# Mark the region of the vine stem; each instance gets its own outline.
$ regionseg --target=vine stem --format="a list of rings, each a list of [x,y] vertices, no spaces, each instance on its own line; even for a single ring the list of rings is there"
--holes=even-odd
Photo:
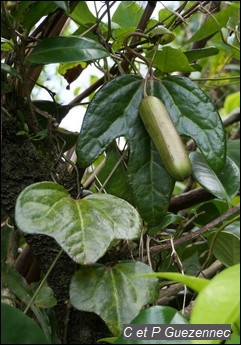
[[[24,311],[24,314],[26,314],[34,301],[36,297],[46,280],[56,264],[62,253],[63,253],[63,249],[62,248],[51,265],[46,274],[39,285],[34,294],[30,300]]]

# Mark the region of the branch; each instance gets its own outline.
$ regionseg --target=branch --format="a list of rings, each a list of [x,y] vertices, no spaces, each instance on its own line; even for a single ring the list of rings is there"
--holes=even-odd
[[[169,207],[169,211],[170,211],[175,213],[181,210],[188,208],[201,202],[204,202],[214,198],[214,197],[211,193],[206,190],[201,188],[198,188],[181,194],[172,198]]]
[[[144,31],[148,21],[150,18],[154,10],[156,5],[156,1],[148,1],[148,3],[143,14],[137,27],[137,31]],[[68,105],[73,105],[79,103],[85,98],[87,97],[95,91],[104,83],[105,79],[105,77],[103,77],[93,84],[82,93],[72,100]],[[122,61],[121,66],[124,72],[127,72],[133,56],[132,54],[126,54],[128,58]],[[118,75],[119,71],[118,67],[114,65],[110,70],[110,75]],[[137,43],[140,38],[135,36],[133,36],[133,38],[130,44]]]
[[[219,217],[202,227],[196,231],[191,232],[186,235],[182,236],[182,237],[175,240],[174,241],[174,247],[181,245],[181,244],[186,242],[197,238],[204,233],[212,229],[228,218],[233,215],[240,210],[240,204],[238,204],[238,205],[230,209]],[[162,244],[151,247],[149,250],[151,254],[157,253],[164,250],[171,248],[171,242],[169,241],[166,243]]]

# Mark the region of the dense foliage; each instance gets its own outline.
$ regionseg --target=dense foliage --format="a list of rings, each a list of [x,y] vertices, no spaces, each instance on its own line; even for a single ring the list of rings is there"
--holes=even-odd
[[[23,344],[96,343],[100,340],[113,343],[143,343],[143,340],[126,342],[122,338],[122,325],[128,323],[189,324],[232,324],[232,338],[225,343],[234,344],[239,343],[239,258],[240,254],[239,205],[240,162],[239,149],[240,136],[239,63],[240,38],[239,27],[239,2],[195,1],[164,2],[138,1],[1,1],[2,33],[1,43],[2,109],[2,230],[1,234],[2,308],[2,343]],[[70,110],[79,105],[86,107],[80,133],[66,130],[60,124]],[[188,169],[177,182],[180,144],[166,120],[159,127],[157,115],[162,117],[164,110],[184,144]],[[147,96],[154,96],[162,102],[162,110],[152,111],[152,99],[140,114],[140,102]],[[53,64],[59,87],[49,87],[47,67]],[[63,103],[60,95],[65,87],[74,91],[72,101]],[[85,89],[71,87],[87,75],[89,80]],[[42,89],[48,94],[48,99],[40,97]],[[197,342],[216,344],[219,340]],[[102,77],[92,77],[97,69]],[[94,4],[95,11],[89,10],[90,3]]]

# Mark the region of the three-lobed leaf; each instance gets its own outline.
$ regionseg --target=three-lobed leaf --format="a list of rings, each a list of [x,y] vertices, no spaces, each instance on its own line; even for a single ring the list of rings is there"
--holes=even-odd
[[[175,181],[167,172],[164,167],[162,161],[141,120],[138,110],[140,102],[143,96],[143,79],[137,76],[128,75],[118,77],[107,83],[96,93],[86,112],[77,144],[77,153],[79,164],[84,167],[89,166],[107,147],[116,137],[126,136],[130,144],[130,157],[128,167],[128,176],[136,204],[142,216],[149,224],[154,225],[161,221],[167,210]],[[226,147],[225,135],[220,117],[209,99],[198,86],[187,78],[170,76],[163,78],[161,82],[153,82],[152,92],[148,83],[148,94],[154,93],[154,95],[163,101],[179,133],[194,139],[213,170],[219,170],[225,163]]]

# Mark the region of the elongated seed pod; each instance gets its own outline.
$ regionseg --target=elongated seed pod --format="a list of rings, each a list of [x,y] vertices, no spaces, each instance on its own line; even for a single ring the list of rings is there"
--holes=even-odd
[[[139,112],[146,129],[155,145],[161,157],[167,171],[174,179],[181,181],[185,180],[191,173],[191,164],[185,147],[162,101],[156,97],[152,96],[147,96],[142,99],[139,108]]]

